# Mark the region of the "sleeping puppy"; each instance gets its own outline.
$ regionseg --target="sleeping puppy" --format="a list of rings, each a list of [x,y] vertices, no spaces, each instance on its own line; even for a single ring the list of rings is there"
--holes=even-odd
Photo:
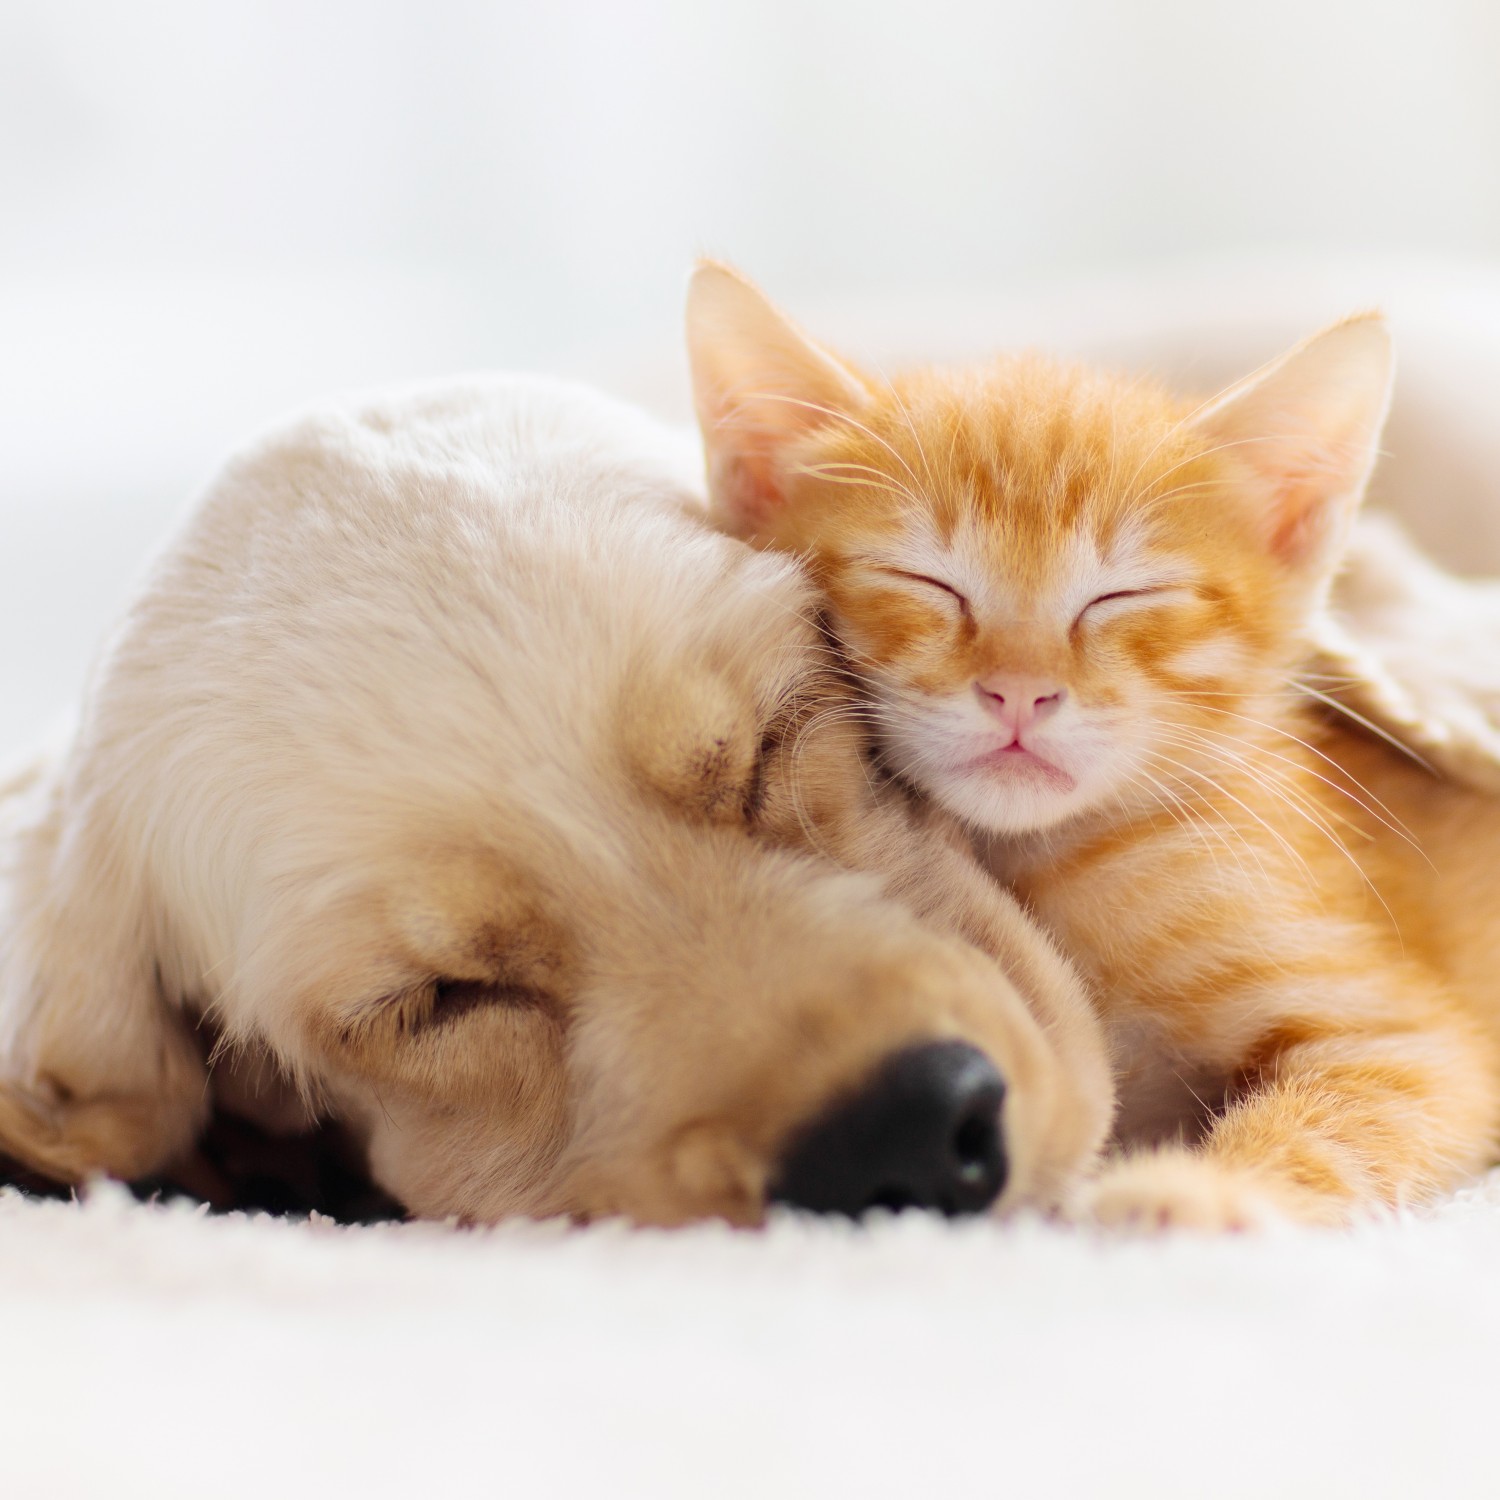
[[[810,587],[793,564],[713,533],[700,519],[696,453],[638,413],[587,391],[537,380],[495,379],[328,411],[273,434],[230,464],[155,565],[98,666],[73,742],[0,788],[0,1151],[56,1180],[153,1174],[187,1154],[216,1104],[283,1130],[334,1119],[358,1137],[375,1180],[413,1213],[488,1222],[509,1214],[618,1215],[665,1225],[709,1215],[754,1224],[774,1199],[843,1213],[914,1204],[958,1212],[1056,1200],[1098,1151],[1111,1115],[1108,1064],[1080,983],[1009,898],[979,873],[955,833],[864,766],[860,717],[819,636]]]

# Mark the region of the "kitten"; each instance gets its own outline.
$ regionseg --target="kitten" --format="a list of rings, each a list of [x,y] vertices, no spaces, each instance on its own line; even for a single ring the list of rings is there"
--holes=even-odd
[[[868,713],[884,764],[969,823],[991,863],[1090,974],[1117,1053],[1125,1153],[1094,1182],[1087,1208],[1100,1222],[1242,1228],[1280,1214],[1323,1223],[1441,1191],[1494,1159],[1500,1119],[1500,1009],[1489,996],[1500,959],[1500,925],[1474,906],[1500,842],[1500,804],[1458,791],[1312,713],[1318,690],[1297,683],[1310,623],[1323,606],[1375,454],[1392,376],[1389,336],[1376,315],[1340,322],[1206,405],[1185,404],[1151,385],[1023,356],[982,368],[873,379],[811,342],[734,271],[705,262],[689,291],[689,345],[715,515],[728,531],[805,557],[826,595],[830,624],[867,689]]]

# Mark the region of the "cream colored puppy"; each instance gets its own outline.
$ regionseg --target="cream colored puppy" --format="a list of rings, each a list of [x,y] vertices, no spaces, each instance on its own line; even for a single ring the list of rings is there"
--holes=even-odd
[[[758,1220],[772,1197],[843,1212],[913,1202],[955,1211],[1054,1200],[1092,1159],[1107,1131],[1111,1094],[1101,1042],[1079,982],[1007,896],[981,876],[947,825],[879,782],[860,760],[859,721],[818,631],[810,589],[794,565],[713,533],[700,520],[696,453],[640,414],[579,388],[500,378],[328,411],[276,432],[231,463],[163,553],[102,658],[71,745],[0,790],[0,1150],[57,1179],[151,1174],[188,1152],[217,1097],[275,1120],[309,1112],[347,1124],[366,1147],[373,1177],[413,1212],[488,1221],[510,1213]]]

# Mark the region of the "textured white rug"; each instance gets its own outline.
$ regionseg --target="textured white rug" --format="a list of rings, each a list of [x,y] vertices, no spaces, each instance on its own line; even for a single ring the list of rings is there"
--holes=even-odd
[[[0,1195],[0,1494],[10,1497],[239,1496],[903,1496],[1494,1496],[1500,1492],[1494,1425],[1500,1386],[1500,1173],[1434,1212],[1343,1234],[1285,1233],[1243,1240],[1106,1241],[1036,1223],[951,1225],[912,1214],[868,1228],[785,1219],[759,1235],[708,1227],[669,1233],[519,1224],[477,1233],[427,1225],[348,1228],[140,1206],[111,1189],[80,1207]]]

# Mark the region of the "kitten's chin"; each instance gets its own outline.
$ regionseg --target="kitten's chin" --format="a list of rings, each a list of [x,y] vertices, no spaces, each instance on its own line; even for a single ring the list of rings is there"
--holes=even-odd
[[[1044,772],[1030,767],[997,775],[991,771],[966,769],[930,779],[925,790],[949,811],[970,826],[999,834],[1022,834],[1057,826],[1085,810],[1090,800],[1072,777],[1050,766]]]

